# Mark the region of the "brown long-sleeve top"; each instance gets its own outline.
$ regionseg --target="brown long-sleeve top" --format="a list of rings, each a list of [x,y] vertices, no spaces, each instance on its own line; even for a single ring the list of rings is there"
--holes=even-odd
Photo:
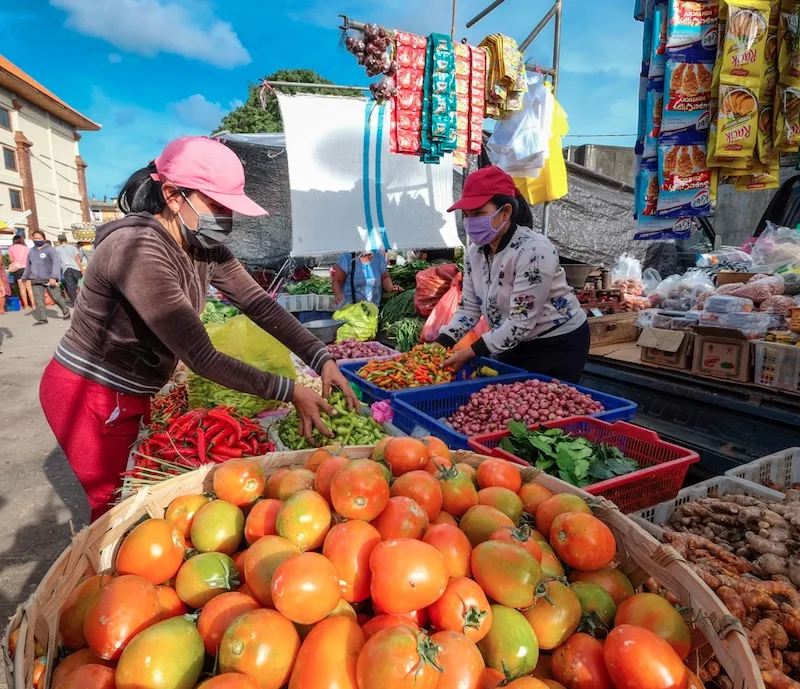
[[[265,373],[215,350],[199,317],[204,307],[208,284],[214,285],[251,319],[319,372],[330,356],[324,344],[314,337],[290,314],[270,298],[223,245],[210,250],[192,248],[188,255],[151,214],[132,214],[98,228],[96,248],[73,314],[72,324],[57,348],[56,359],[71,371],[121,393],[147,397],[158,391],[169,380],[179,358],[195,373],[230,388],[267,399],[291,400],[295,384],[289,379]]]

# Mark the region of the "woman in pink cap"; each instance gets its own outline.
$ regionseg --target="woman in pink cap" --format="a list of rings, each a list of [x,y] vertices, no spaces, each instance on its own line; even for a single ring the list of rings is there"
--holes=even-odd
[[[179,359],[195,373],[227,387],[267,399],[293,403],[300,417],[302,435],[309,436],[314,427],[329,436],[319,412],[336,413],[323,397],[289,379],[268,374],[215,350],[200,319],[209,284],[220,290],[251,319],[301,357],[321,375],[326,397],[333,385],[340,388],[354,407],[358,401],[324,345],[264,292],[224,244],[232,229],[234,212],[250,216],[268,214],[244,194],[245,173],[237,154],[220,142],[203,137],[184,137],[171,142],[151,165],[135,173],[122,187],[118,203],[126,217],[101,226],[97,231],[94,254],[69,328],[44,374],[39,395],[48,422],[88,496],[92,522],[107,510],[120,481],[143,418],[149,418],[150,399],[170,378]]]
[[[461,304],[448,325],[442,328],[437,342],[451,347],[484,317],[491,329],[470,347],[456,352],[444,363],[458,369],[475,356],[491,356],[506,363],[569,382],[578,383],[588,357],[590,334],[586,316],[568,283],[556,250],[544,235],[534,231],[530,208],[515,186],[513,179],[498,167],[490,166],[472,173],[465,182],[461,199],[448,210],[462,209],[465,230],[471,242],[464,263],[463,295]]]

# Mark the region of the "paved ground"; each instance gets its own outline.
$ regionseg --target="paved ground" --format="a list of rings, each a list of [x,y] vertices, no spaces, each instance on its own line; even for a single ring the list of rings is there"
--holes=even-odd
[[[76,531],[88,522],[88,506],[85,496],[57,444],[39,406],[38,397],[39,380],[68,324],[61,320],[57,310],[49,309],[50,322],[46,325],[34,327],[31,312],[15,312],[0,316],[0,450],[0,584],[0,618],[4,629],[7,619],[35,588],[54,560],[69,543],[71,524]],[[0,687],[5,685],[0,672]]]

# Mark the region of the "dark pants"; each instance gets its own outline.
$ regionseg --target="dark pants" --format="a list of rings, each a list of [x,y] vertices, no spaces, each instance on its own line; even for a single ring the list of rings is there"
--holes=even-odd
[[[567,382],[579,384],[588,356],[590,345],[590,329],[587,321],[579,329],[565,335],[527,341],[495,357],[501,362],[522,368],[532,373],[544,375]]]
[[[78,270],[71,268],[64,269],[63,278],[63,282],[70,300],[74,304],[77,298],[78,290],[78,284],[83,274]]]
[[[62,294],[59,286],[51,287],[46,284],[40,284],[32,283],[32,288],[35,304],[34,316],[37,321],[46,322],[47,318],[45,298],[45,290],[47,290],[54,301],[60,308],[64,316],[69,315],[69,310]]]

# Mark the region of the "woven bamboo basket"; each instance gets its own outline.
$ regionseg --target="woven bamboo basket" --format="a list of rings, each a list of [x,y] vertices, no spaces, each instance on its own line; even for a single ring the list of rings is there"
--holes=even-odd
[[[9,689],[31,689],[35,656],[34,638],[45,647],[47,659],[56,659],[58,651],[58,624],[61,605],[89,568],[96,573],[111,569],[122,537],[143,517],[163,518],[166,508],[178,496],[212,491],[213,464],[143,490],[113,508],[97,521],[77,534],[72,543],[54,563],[36,590],[11,619],[2,639],[2,649]],[[697,576],[674,549],[659,542],[605,499],[592,496],[580,489],[528,467],[518,467],[525,481],[536,481],[554,492],[569,492],[580,496],[590,503],[595,514],[610,527],[616,539],[621,570],[630,577],[636,588],[652,577],[678,597],[683,605],[692,610],[696,620],[693,635],[693,645],[688,664],[696,672],[713,654],[738,689],[764,689],[764,684],[742,627],[711,590]],[[256,459],[268,475],[278,468],[303,464],[312,450],[275,453]],[[453,451],[454,460],[477,466],[488,457],[469,451]],[[348,454],[353,457],[369,457],[373,447],[347,447]],[[11,660],[8,643],[10,634],[19,628],[16,657]],[[45,686],[49,687],[54,664],[48,661]]]

